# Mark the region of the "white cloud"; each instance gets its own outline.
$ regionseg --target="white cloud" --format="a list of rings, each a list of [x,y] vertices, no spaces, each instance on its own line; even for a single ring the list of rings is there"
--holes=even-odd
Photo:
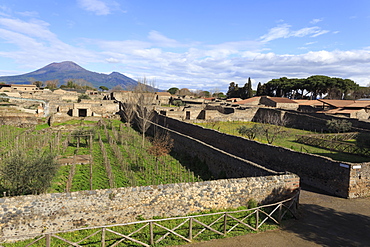
[[[289,37],[290,30],[289,29],[291,26],[287,24],[282,24],[278,26],[270,29],[268,33],[260,37],[260,40],[263,42],[268,42],[272,40],[281,38],[285,38]]]
[[[319,35],[325,31],[318,27],[303,28],[296,30],[291,30],[291,25],[283,24],[271,29],[257,41],[233,41],[210,45],[195,42],[189,43],[182,43],[177,40],[169,38],[157,31],[151,31],[147,36],[147,40],[102,40],[80,39],[89,49],[65,43],[49,30],[49,23],[36,19],[25,21],[19,19],[2,17],[0,21],[0,40],[5,41],[11,49],[1,49],[0,56],[14,60],[18,63],[36,69],[54,61],[72,60],[82,65],[89,63],[105,62],[119,71],[136,79],[144,76],[155,77],[159,88],[167,89],[173,86],[207,90],[218,87],[224,92],[232,80],[243,86],[250,76],[253,81],[255,89],[257,82],[264,83],[272,79],[286,76],[290,78],[302,78],[318,74],[352,79],[364,86],[369,83],[370,51],[369,47],[360,50],[342,51],[338,50],[332,51],[309,51],[299,54],[279,54],[261,49],[267,42],[278,38],[299,37]],[[182,48],[175,52],[170,48]],[[310,45],[317,42],[313,41],[305,44]]]
[[[117,2],[113,1],[107,2],[108,1],[98,0],[77,0],[78,3],[81,8],[87,11],[95,13],[97,15],[107,15],[111,14],[112,10],[118,9],[119,8],[119,4]]]
[[[27,17],[37,17],[39,16],[38,12],[34,11],[27,11],[23,12],[17,12],[19,15]]]
[[[13,32],[24,34],[32,37],[36,37],[51,40],[49,39],[54,39],[57,37],[51,32],[50,32],[48,28],[49,24],[41,20],[33,19],[31,21],[27,22],[18,19],[6,18],[0,18],[0,26],[2,26],[8,30],[15,31]]]
[[[311,24],[315,24],[319,22],[323,21],[323,18],[318,18],[316,19],[312,19],[314,20],[310,21]]]
[[[15,47],[11,50],[4,50],[0,51],[0,56],[14,59],[17,63],[26,65],[30,67],[35,64],[43,66],[51,61],[69,60],[82,62],[87,60],[92,61],[97,57],[93,52],[67,44],[58,39],[57,36],[48,29],[49,24],[41,20],[33,19],[28,22],[17,19],[5,18],[0,18],[0,39],[2,39]]]
[[[286,24],[282,24],[270,29],[268,33],[260,37],[260,40],[265,43],[273,40],[281,38],[298,37],[303,37],[305,36],[316,37],[323,34],[327,33],[330,31],[324,30],[323,31],[320,27],[314,26],[315,27],[302,28],[298,30],[294,31],[290,30],[291,26],[291,25]]]
[[[155,43],[157,45],[161,47],[179,47],[184,46],[181,44],[177,41],[173,39],[168,38],[157,31],[154,30],[149,32],[148,39]]]

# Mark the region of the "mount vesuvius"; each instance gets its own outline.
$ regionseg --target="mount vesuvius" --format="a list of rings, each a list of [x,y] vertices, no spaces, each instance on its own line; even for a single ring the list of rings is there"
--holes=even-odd
[[[87,70],[75,63],[70,61],[65,61],[58,63],[54,62],[42,68],[32,72],[20,75],[10,76],[0,76],[0,82],[15,84],[29,84],[35,81],[40,81],[45,82],[45,81],[58,79],[60,84],[64,84],[67,80],[76,79],[83,79],[92,84],[95,88],[99,88],[101,86],[105,86],[109,88],[112,88],[117,85],[120,85],[124,88],[132,88],[137,85],[137,81],[134,80],[118,72],[113,72],[109,74],[98,73]]]

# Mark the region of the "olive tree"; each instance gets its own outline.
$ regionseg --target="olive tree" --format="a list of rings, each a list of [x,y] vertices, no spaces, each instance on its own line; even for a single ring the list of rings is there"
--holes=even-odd
[[[341,132],[345,132],[349,131],[352,127],[352,123],[346,120],[341,120],[333,119],[331,120],[327,120],[326,125],[331,132],[335,132],[339,133]]]
[[[0,174],[3,190],[9,191],[12,196],[16,195],[37,194],[44,193],[49,187],[59,167],[59,166],[55,159],[55,154],[45,151],[36,150],[34,151],[14,150],[8,157],[4,158],[0,167]]]

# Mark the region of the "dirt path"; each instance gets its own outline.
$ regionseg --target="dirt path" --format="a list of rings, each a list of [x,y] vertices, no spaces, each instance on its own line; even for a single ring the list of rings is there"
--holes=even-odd
[[[346,199],[330,196],[313,190],[312,188],[304,187],[301,194],[300,201],[300,211],[301,216],[299,220],[292,220],[286,223],[281,230],[250,234],[242,236],[193,244],[185,245],[187,247],[236,247],[253,246],[257,247],[264,246],[284,247],[327,246],[370,246],[370,198],[352,199]]]

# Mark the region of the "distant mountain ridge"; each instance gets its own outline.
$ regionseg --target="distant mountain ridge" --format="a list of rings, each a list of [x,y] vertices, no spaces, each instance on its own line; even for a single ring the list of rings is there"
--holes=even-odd
[[[64,84],[66,80],[73,79],[83,79],[92,84],[95,88],[99,88],[101,86],[105,86],[109,88],[113,88],[114,86],[121,85],[125,89],[129,89],[135,87],[138,82],[118,72],[113,72],[109,74],[98,73],[87,70],[75,63],[70,61],[65,61],[59,63],[55,62],[48,65],[42,68],[32,72],[20,75],[10,76],[0,76],[0,82],[15,84],[29,84],[35,81],[40,81],[45,82],[45,81],[58,79],[60,84]]]

